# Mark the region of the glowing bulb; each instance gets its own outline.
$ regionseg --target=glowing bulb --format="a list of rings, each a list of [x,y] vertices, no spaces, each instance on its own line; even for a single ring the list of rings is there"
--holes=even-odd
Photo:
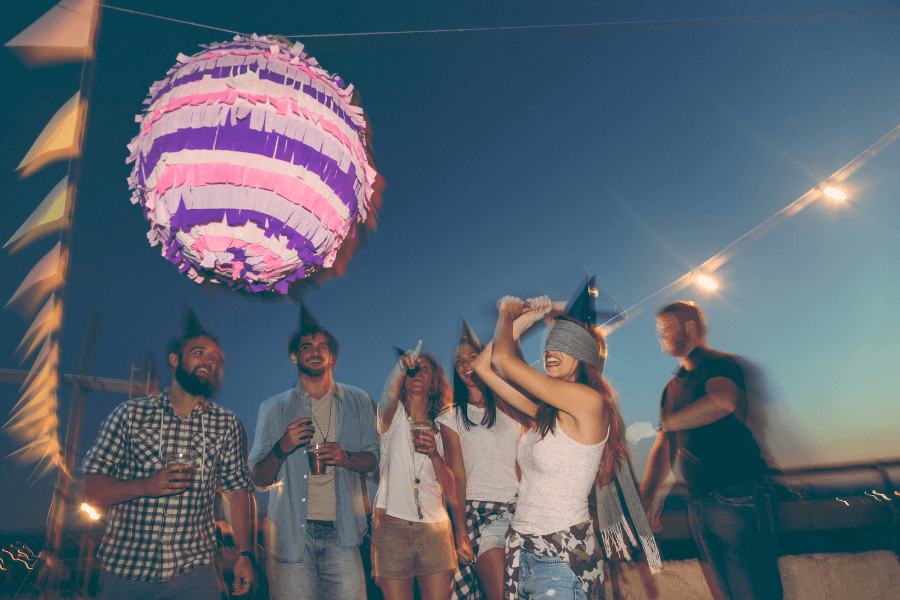
[[[826,197],[830,198],[835,201],[840,202],[844,201],[847,197],[846,193],[840,189],[833,187],[829,186],[824,189],[823,192]]]
[[[100,519],[100,514],[91,506],[86,503],[83,503],[80,508],[84,512],[88,515],[90,519],[95,521]]]
[[[701,274],[697,276],[697,283],[706,289],[710,291],[717,289],[718,285],[716,281],[709,277]]]

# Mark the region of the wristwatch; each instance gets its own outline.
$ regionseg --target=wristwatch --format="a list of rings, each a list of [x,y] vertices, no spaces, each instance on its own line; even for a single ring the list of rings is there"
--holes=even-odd
[[[256,561],[253,552],[249,551],[242,551],[241,553],[240,551],[240,556],[244,556],[249,558],[252,564],[256,565]]]
[[[346,463],[343,468],[350,468],[353,466],[354,460],[353,455],[350,451],[345,451],[345,454],[346,452],[348,458]]]

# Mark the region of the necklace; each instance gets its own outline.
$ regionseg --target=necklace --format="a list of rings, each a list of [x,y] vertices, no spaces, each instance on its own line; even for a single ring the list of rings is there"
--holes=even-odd
[[[415,502],[419,520],[425,519],[421,506],[419,496],[419,485],[421,482],[419,477],[426,461],[428,460],[428,456],[423,456],[423,460],[416,471],[415,464],[415,457],[416,453],[413,446],[411,449],[411,469],[414,471],[413,480],[414,500]]]
[[[329,405],[328,430],[324,433],[323,438],[323,443],[327,441],[327,437],[330,433],[331,420],[332,412],[334,405],[334,399],[333,395],[330,391],[329,396],[331,401]],[[322,430],[317,421],[314,411],[311,411],[312,417],[315,423],[316,430],[321,432]]]

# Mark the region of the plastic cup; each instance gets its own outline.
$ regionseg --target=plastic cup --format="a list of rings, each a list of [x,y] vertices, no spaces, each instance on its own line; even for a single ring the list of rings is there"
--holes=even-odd
[[[181,475],[180,481],[191,481],[195,465],[199,457],[195,452],[177,452],[166,455],[166,466],[177,465],[184,467],[174,470]]]
[[[309,462],[310,475],[322,475],[327,473],[327,465],[324,458],[320,458],[313,452],[319,450],[322,446],[322,444],[318,444],[311,446],[307,446],[307,455]]]
[[[413,442],[416,452],[425,453],[422,447],[421,439],[424,432],[429,431],[433,431],[433,424],[431,420],[413,420],[410,424],[410,428],[413,438]]]

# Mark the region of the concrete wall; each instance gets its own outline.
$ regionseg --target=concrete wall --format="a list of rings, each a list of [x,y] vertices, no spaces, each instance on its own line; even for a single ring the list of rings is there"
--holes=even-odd
[[[900,600],[900,564],[896,555],[888,550],[859,553],[812,554],[780,557],[779,563],[786,600]],[[645,563],[618,563],[613,567],[614,579],[605,588],[607,600],[712,600],[697,559],[682,561],[665,561],[663,573],[652,576]]]

